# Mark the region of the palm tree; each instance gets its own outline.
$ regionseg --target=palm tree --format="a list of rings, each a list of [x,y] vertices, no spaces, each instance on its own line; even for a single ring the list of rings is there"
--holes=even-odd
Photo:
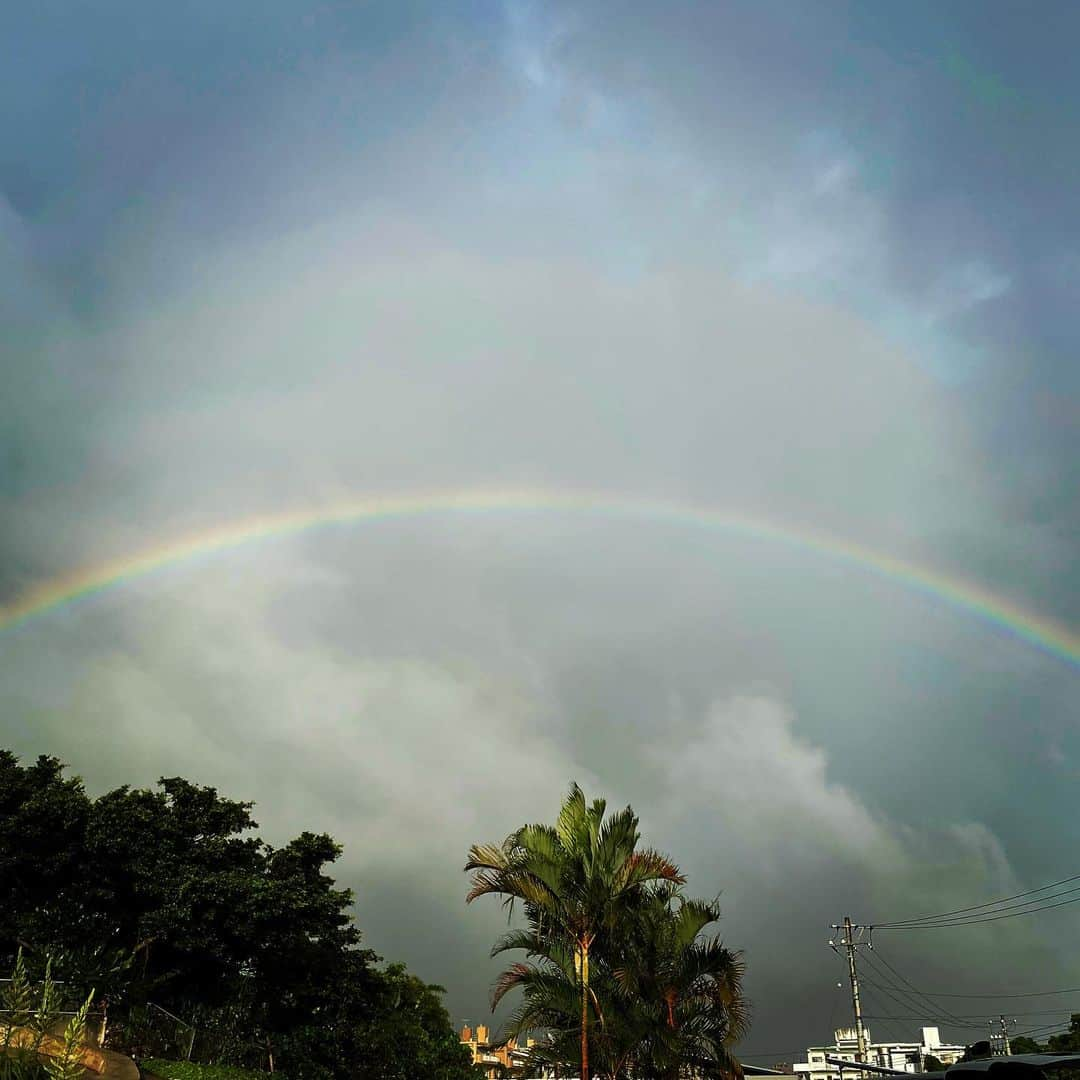
[[[737,1077],[741,1070],[728,1049],[747,1029],[748,1008],[741,991],[743,966],[740,955],[726,948],[718,938],[703,936],[705,929],[720,916],[717,905],[686,899],[663,887],[648,894],[620,936],[594,956],[589,990],[598,1022],[591,1032],[590,1063],[596,1076],[624,1077],[629,1069],[642,1080],[664,1080],[678,1076],[681,1066],[694,1064],[701,1075]],[[542,938],[531,928],[510,931],[495,945],[494,953],[520,949],[528,960],[512,964],[497,980],[493,997],[494,1007],[512,990],[522,989],[522,999],[509,1021],[507,1038],[543,1028],[549,1039],[533,1046],[530,1066],[565,1061],[572,1055],[579,990],[571,952],[556,940]]]
[[[557,943],[541,941],[532,930],[508,932],[492,952],[525,949],[530,960],[512,964],[497,980],[491,1001],[494,1009],[511,990],[522,990],[522,996],[504,1031],[507,1039],[543,1030],[547,1035],[529,1048],[528,1068],[571,1061],[580,1047],[579,1019],[580,983],[571,952]],[[590,965],[589,999],[598,1022],[590,1029],[589,1066],[594,1075],[611,1078],[622,1077],[643,1037],[640,1013],[615,984],[610,965],[602,955],[595,955]]]
[[[595,1011],[598,1002],[590,986],[590,956],[625,929],[631,913],[644,899],[650,887],[663,882],[676,887],[685,881],[677,866],[665,856],[651,849],[638,850],[638,819],[629,806],[605,819],[606,802],[598,798],[589,806],[576,782],[564,800],[555,827],[539,824],[527,825],[511,834],[502,845],[482,844],[471,847],[465,871],[474,873],[467,903],[485,894],[501,895],[509,911],[520,900],[537,942],[562,946],[570,956],[580,1011],[581,1080],[590,1080],[589,1053],[589,1007]],[[515,947],[504,940],[494,951]]]
[[[669,889],[656,890],[638,912],[613,976],[621,995],[645,1015],[640,1026],[648,1032],[637,1052],[637,1071],[640,1076],[669,1080],[678,1078],[681,1065],[692,1065],[710,1076],[741,1076],[741,1069],[728,1048],[749,1030],[749,1007],[740,988],[745,966],[740,953],[728,950],[718,936],[702,936],[706,928],[720,918],[718,903],[687,899]]]

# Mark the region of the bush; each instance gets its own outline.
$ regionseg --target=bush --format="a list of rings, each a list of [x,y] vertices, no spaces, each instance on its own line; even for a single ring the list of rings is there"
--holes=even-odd
[[[144,1072],[152,1074],[165,1080],[263,1080],[269,1074],[247,1070],[230,1066],[206,1065],[184,1061],[173,1061],[161,1059],[149,1059],[140,1062],[140,1067]]]

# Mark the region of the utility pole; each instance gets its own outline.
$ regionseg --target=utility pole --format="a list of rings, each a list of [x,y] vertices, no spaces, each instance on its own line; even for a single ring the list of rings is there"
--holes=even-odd
[[[864,943],[873,948],[869,935],[870,928],[857,924],[853,924],[849,916],[845,916],[842,924],[833,924],[832,928],[840,934],[839,944],[834,938],[828,942],[836,952],[841,948],[845,950],[847,959],[857,1042],[857,1055],[860,1064],[866,1064],[867,1050],[865,1032],[862,1016],[855,956],[857,948]]]
[[[1001,1045],[1004,1056],[1011,1056],[1011,1047],[1008,1032],[1008,1022],[1004,1015],[999,1015]],[[991,1029],[993,1025],[991,1021]]]

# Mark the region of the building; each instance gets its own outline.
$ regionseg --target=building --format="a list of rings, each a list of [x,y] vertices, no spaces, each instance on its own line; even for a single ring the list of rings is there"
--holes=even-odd
[[[923,1027],[921,1042],[901,1042],[873,1043],[869,1028],[864,1029],[867,1043],[867,1064],[913,1073],[924,1071],[924,1060],[930,1054],[946,1065],[954,1064],[964,1053],[964,1046],[942,1043],[938,1027]],[[833,1045],[808,1047],[806,1061],[794,1064],[793,1071],[806,1080],[841,1080],[839,1067],[825,1062],[826,1057],[838,1058],[853,1062],[853,1070],[857,1057],[857,1036],[854,1029],[838,1029],[834,1033]]]
[[[460,1041],[471,1051],[473,1064],[486,1065],[485,1076],[491,1080],[503,1076],[507,1070],[524,1065],[528,1048],[534,1045],[534,1039],[528,1039],[525,1047],[521,1047],[513,1038],[503,1043],[492,1043],[490,1036],[490,1032],[486,1025],[480,1024],[473,1030],[467,1023],[460,1032]]]

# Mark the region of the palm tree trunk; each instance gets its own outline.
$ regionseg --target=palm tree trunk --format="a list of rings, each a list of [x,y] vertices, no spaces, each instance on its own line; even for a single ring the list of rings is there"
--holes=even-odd
[[[582,990],[581,1033],[581,1080],[590,1080],[590,1074],[588,1054],[588,996],[589,974],[588,965],[589,945],[583,943],[581,947],[581,978]]]

